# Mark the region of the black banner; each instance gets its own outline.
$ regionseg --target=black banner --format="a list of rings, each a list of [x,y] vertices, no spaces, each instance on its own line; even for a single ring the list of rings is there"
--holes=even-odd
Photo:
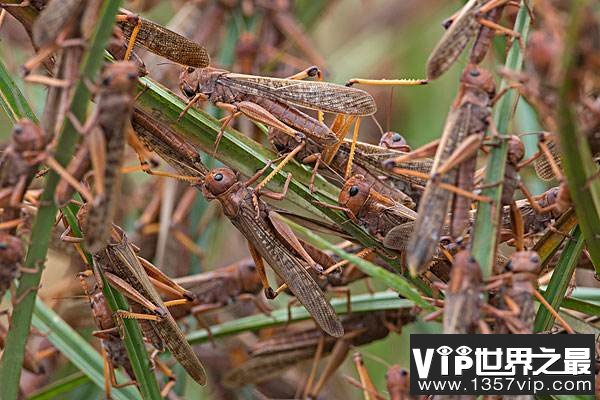
[[[541,395],[560,394],[594,394],[594,335],[545,334],[541,335],[483,335],[410,334],[410,394],[475,394],[479,395],[496,394],[537,394]]]

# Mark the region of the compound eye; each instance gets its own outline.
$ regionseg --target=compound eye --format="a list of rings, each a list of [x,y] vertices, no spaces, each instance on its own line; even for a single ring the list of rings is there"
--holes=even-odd
[[[538,264],[540,261],[540,259],[538,255],[537,254],[530,256],[530,261],[535,264]]]
[[[195,95],[196,94],[194,90],[188,85],[187,84],[183,84],[182,90],[185,96],[189,98],[193,98]]]
[[[359,188],[356,186],[352,186],[349,191],[350,196],[352,197],[356,196],[359,192]]]
[[[187,72],[189,73],[193,73],[195,70],[195,68],[190,66],[191,67],[187,67]]]
[[[108,77],[103,78],[101,84],[103,86],[110,86],[110,85],[112,81],[112,77],[110,76],[106,76]]]
[[[392,141],[395,142],[401,141],[402,140],[402,136],[398,133],[395,133],[392,137]]]
[[[13,132],[17,135],[19,135],[23,133],[23,127],[20,125],[15,125],[13,129]]]
[[[480,76],[480,74],[479,70],[475,69],[472,69],[469,73],[472,77],[476,77]]]
[[[131,72],[127,74],[127,78],[132,81],[136,79],[137,79],[138,75],[136,73],[132,72]]]
[[[214,180],[217,181],[222,181],[223,179],[223,175],[222,173],[218,173],[214,175]]]

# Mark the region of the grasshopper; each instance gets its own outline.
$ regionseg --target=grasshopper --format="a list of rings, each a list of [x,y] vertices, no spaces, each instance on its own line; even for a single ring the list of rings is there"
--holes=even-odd
[[[132,124],[137,136],[145,146],[156,153],[183,176],[187,176],[193,179],[187,180],[191,183],[195,182],[194,179],[199,180],[203,179],[208,170],[202,161],[200,156],[193,146],[184,140],[169,128],[156,122],[153,118],[142,110],[136,109],[133,115]],[[146,172],[153,173],[152,171],[146,170]]]
[[[177,318],[189,313],[195,315],[222,308],[234,302],[245,300],[253,301],[258,309],[266,313],[270,312],[256,296],[262,289],[262,283],[252,258],[246,258],[235,263],[210,271],[177,279],[173,281],[193,293],[195,298],[192,302],[172,309],[171,313]]]
[[[306,308],[318,324],[328,333],[336,337],[343,336],[343,329],[340,321],[315,281],[311,277],[305,266],[316,269],[316,264],[304,249],[289,227],[279,219],[278,215],[259,197],[259,193],[250,187],[262,174],[268,165],[244,183],[240,182],[234,172],[227,168],[214,169],[206,176],[202,190],[207,200],[217,199],[222,205],[225,214],[248,241],[250,252],[260,275],[267,298],[274,298],[275,294],[267,280],[264,269],[263,258],[271,266],[279,277],[287,284],[294,295]],[[279,194],[261,190],[260,195],[282,200],[292,175],[288,175],[288,179],[283,192]]]
[[[533,298],[534,294],[537,290],[537,281],[541,266],[541,260],[538,254],[533,251],[520,251],[513,254],[505,268],[509,273],[507,280],[498,295],[499,307],[502,311],[494,313],[498,316],[496,331],[498,333],[533,333],[533,323],[535,315],[535,308]]]
[[[34,177],[39,164],[45,157],[46,138],[44,132],[34,123],[26,119],[19,119],[13,127],[10,142],[0,158],[0,206],[3,210],[0,220],[0,227],[4,229],[12,229],[13,233],[20,220],[21,206],[27,189]]]
[[[420,399],[420,396],[410,396],[410,376],[407,370],[396,364],[388,367],[385,377],[387,388],[390,400],[415,400]],[[383,400],[387,398],[382,396],[376,389],[364,364],[363,358],[360,352],[356,352],[353,357],[354,364],[359,375],[360,383],[349,377],[346,377],[349,382],[354,385],[363,390],[363,395],[365,400]]]
[[[381,162],[389,158],[402,156],[406,154],[389,149],[360,142],[356,142],[352,165],[350,171],[351,175],[362,175],[373,185],[373,189],[411,208],[415,208],[415,201],[420,197],[421,191],[417,188],[425,186],[426,180],[406,175],[406,176],[391,175],[389,171],[383,168]],[[345,176],[352,145],[350,140],[344,140],[331,160],[320,172],[328,177],[339,180],[339,176]],[[314,180],[322,162],[322,154],[326,148],[308,138],[303,146],[295,155],[296,159],[305,164],[314,163],[313,173],[309,186],[310,191],[314,191]],[[269,129],[269,140],[279,153],[289,153],[298,147],[298,142],[294,139],[278,130]],[[429,173],[431,168],[431,160],[425,159],[412,162],[402,163],[402,167],[410,170],[414,169],[425,174]],[[382,174],[386,179],[379,179]]]
[[[371,187],[370,183],[361,175],[355,175],[346,181],[340,193],[338,200],[339,205],[353,221],[365,227],[370,234],[382,241],[387,248],[399,250],[404,250],[406,241],[398,240],[401,235],[405,240],[407,232],[412,230],[417,215],[415,211],[396,202],[392,199],[379,193]]]
[[[190,101],[183,113],[199,100],[208,101],[232,113],[222,125],[226,127],[238,111],[252,119],[282,131],[299,140],[306,136],[327,146],[333,145],[338,141],[337,137],[326,125],[302,112],[297,107],[333,113],[339,113],[357,116],[372,116],[377,110],[373,97],[365,91],[325,82],[304,81],[235,74],[225,70],[208,67],[199,69],[188,67],[183,69],[180,76],[180,89]],[[217,146],[223,132],[223,127],[216,141]]]
[[[87,281],[85,272],[78,275],[84,294],[88,297],[95,323],[99,330],[92,333],[93,335],[101,340],[103,350],[102,353],[105,358],[105,391],[110,399],[111,387],[121,387],[137,383],[135,381],[131,381],[120,384],[117,383],[114,368],[122,367],[130,378],[134,379],[135,375],[128,356],[117,325],[113,318],[113,314],[108,305],[99,285],[95,283],[92,288]]]
[[[430,180],[420,202],[414,232],[408,244],[407,261],[412,274],[425,270],[438,244],[446,216],[453,192],[455,198],[462,197],[454,202],[453,210],[459,210],[465,206],[455,203],[467,198],[469,205],[472,197],[478,200],[488,200],[471,194],[470,187],[455,187],[456,184],[466,180],[466,184],[473,182],[475,156],[472,150],[477,150],[491,121],[490,106],[495,90],[491,75],[486,71],[474,65],[468,65],[463,72],[458,95],[447,118],[442,138],[438,146]],[[455,219],[452,226],[463,228],[465,223],[463,219]],[[387,164],[392,164],[398,160],[389,160]],[[456,167],[459,163],[458,172]]]
[[[109,282],[127,297],[134,302],[134,311],[138,309],[145,310],[144,314],[139,313],[119,312],[122,317],[147,320],[148,325],[144,333],[148,337],[151,330],[150,341],[159,349],[163,348],[160,343],[164,344],[192,378],[201,385],[206,384],[206,375],[203,367],[189,344],[185,339],[152,283],[157,281],[160,287],[180,294],[187,302],[193,298],[189,292],[175,284],[159,270],[144,260],[140,260],[135,253],[134,248],[122,230],[115,228],[109,244],[104,248],[93,254],[95,272],[101,270]],[[87,225],[84,218],[85,229],[81,229],[85,236]]]
[[[468,250],[462,250],[455,254],[448,285],[444,285],[445,289],[445,296],[443,326],[443,330],[445,334],[468,334],[477,333],[481,319],[484,285],[480,267],[476,260],[473,258]]]
[[[520,38],[518,33],[501,26],[496,22],[500,19],[504,6],[510,1],[506,0],[469,0],[452,20],[451,24],[430,55],[427,62],[427,76],[429,80],[437,79],[453,65],[472,38],[477,37],[469,62],[475,64],[481,62],[490,45],[491,39],[496,31],[506,34],[518,39]]]
[[[132,51],[134,44],[138,44],[151,52],[182,65],[203,68],[208,66],[210,62],[210,57],[207,51],[200,45],[182,36],[151,21],[133,14],[123,9],[121,14],[117,16],[117,24],[127,39],[129,39],[129,45],[124,59],[128,59]]]
[[[86,246],[92,252],[96,252],[103,248],[109,240],[111,225],[116,211],[121,177],[120,170],[122,166],[127,135],[126,130],[133,111],[134,95],[138,79],[137,68],[134,63],[123,61],[107,65],[101,73],[101,79],[96,109],[83,127],[75,118],[71,118],[73,124],[86,138],[90,162],[94,169],[95,183],[97,195],[92,199],[93,206],[88,215],[88,223],[89,229],[86,236]],[[80,163],[79,159],[75,158],[74,163]],[[58,202],[65,200],[57,198]],[[71,165],[68,170],[73,170]]]
[[[252,357],[245,363],[231,371],[224,378],[225,384],[230,387],[238,387],[246,384],[263,381],[275,375],[279,375],[284,368],[288,368],[304,360],[308,360],[314,357],[317,361],[323,356],[331,354],[332,358],[322,373],[318,382],[313,385],[314,373],[307,380],[305,394],[312,397],[316,396],[347,355],[351,346],[358,346],[370,343],[387,337],[391,331],[399,332],[401,327],[413,321],[414,317],[409,309],[402,310],[392,310],[361,314],[350,315],[344,318],[343,322],[346,333],[342,338],[338,339],[323,335],[318,329],[308,329],[290,333],[284,333],[278,336],[258,342],[250,350]]]

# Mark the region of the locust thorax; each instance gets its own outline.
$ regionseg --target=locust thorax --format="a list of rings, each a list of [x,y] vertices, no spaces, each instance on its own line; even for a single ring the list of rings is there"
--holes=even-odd
[[[120,61],[106,65],[101,72],[101,79],[100,83],[101,91],[109,91],[112,93],[120,93],[129,94],[133,92],[137,84],[138,78],[138,70],[135,63],[128,61]]]
[[[525,148],[523,143],[518,136],[511,135],[508,142],[508,152],[507,156],[508,158],[508,162],[513,165],[517,165],[523,158],[525,154]]]
[[[230,189],[234,184],[238,182],[236,174],[232,170],[228,168],[219,168],[211,170],[205,177],[203,189],[210,195],[217,197],[221,195]]]
[[[46,140],[43,130],[38,125],[27,119],[19,119],[13,127],[11,139],[11,145],[15,151],[21,153],[29,151],[32,152],[38,152],[43,150],[45,146]]]
[[[404,152],[410,152],[411,148],[408,144],[403,136],[399,133],[391,131],[388,131],[383,134],[380,139],[379,146],[382,147],[399,151]]]
[[[3,263],[10,264],[18,263],[23,259],[24,255],[22,244],[21,240],[17,237],[4,232],[0,232],[0,259]]]
[[[491,98],[493,98],[495,94],[495,85],[492,74],[488,71],[474,64],[469,64],[464,70],[461,76],[460,80],[461,84],[467,87],[471,87],[479,89],[485,92]]]
[[[356,175],[349,178],[341,189],[340,194],[338,198],[338,202],[340,206],[348,208],[354,215],[358,214],[369,198],[370,194],[370,184],[363,175]]]

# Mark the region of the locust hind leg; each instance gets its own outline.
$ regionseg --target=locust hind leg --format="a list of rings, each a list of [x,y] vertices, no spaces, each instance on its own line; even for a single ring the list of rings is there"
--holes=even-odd
[[[276,297],[276,293],[274,291],[270,286],[267,278],[264,264],[263,260],[258,251],[249,241],[248,243],[249,251],[255,263],[263,288],[265,295],[267,299],[273,299]]]

